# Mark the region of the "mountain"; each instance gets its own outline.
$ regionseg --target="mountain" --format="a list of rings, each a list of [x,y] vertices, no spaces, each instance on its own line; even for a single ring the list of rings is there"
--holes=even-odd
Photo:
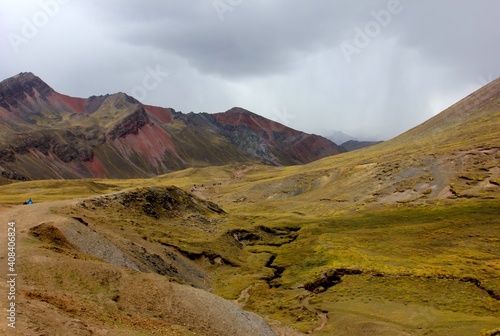
[[[446,198],[498,198],[500,178],[500,103],[500,79],[497,79],[420,125],[392,139],[370,147],[319,160],[294,170],[284,170],[280,176],[274,175],[272,179],[262,181],[234,196],[236,199],[250,193],[263,200],[276,199],[294,199],[298,202],[315,202],[323,200],[358,202],[407,202]]]
[[[330,135],[326,138],[337,144],[341,144],[351,140],[357,140],[356,138],[343,132],[339,131],[335,131]]]
[[[299,163],[306,163],[314,161],[318,158],[329,156],[333,154],[338,154],[344,151],[341,147],[322,137],[315,135],[310,135],[300,132],[295,131],[283,125],[247,111],[241,108],[234,108],[226,112],[213,114],[205,116],[211,119],[231,142],[236,144],[239,148],[244,149],[253,156],[263,158],[265,162],[269,162],[276,165],[284,164],[291,165]],[[267,150],[269,146],[274,149]]]
[[[418,145],[421,149],[426,144],[432,143],[432,146],[427,146],[426,150],[436,150],[440,148],[444,150],[448,150],[453,147],[463,149],[473,147],[489,146],[496,147],[500,143],[499,124],[500,102],[500,78],[498,78],[479,89],[430,119],[408,131],[393,139],[391,143],[406,143],[411,142]]]
[[[340,146],[347,151],[351,151],[367,147],[372,146],[383,141],[360,141],[356,138],[340,131],[336,131],[331,135],[326,137],[336,144],[340,144]]]
[[[57,92],[32,73],[22,73],[0,82],[0,132],[2,136],[0,143],[0,169],[3,177],[22,180],[35,179],[104,177],[117,178],[149,177],[189,167],[199,167],[215,165],[259,163],[275,165],[291,165],[308,163],[327,156],[342,153],[343,149],[325,138],[300,132],[264,118],[241,108],[234,108],[226,112],[214,114],[202,113],[183,114],[172,109],[146,105],[123,93],[85,98],[70,97]]]
[[[347,151],[351,151],[363,148],[368,147],[381,143],[383,141],[364,141],[350,140],[343,143],[341,144],[341,148],[342,147]]]

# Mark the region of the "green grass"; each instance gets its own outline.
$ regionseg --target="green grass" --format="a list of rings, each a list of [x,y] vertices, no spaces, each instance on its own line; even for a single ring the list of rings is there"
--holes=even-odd
[[[83,213],[88,221],[133,241],[172,245],[190,253],[205,253],[219,255],[234,265],[205,264],[206,270],[212,274],[212,291],[228,299],[237,299],[243,290],[253,285],[246,308],[307,332],[318,326],[317,309],[325,310],[357,324],[368,311],[362,309],[377,309],[392,317],[374,316],[373,320],[399,325],[404,318],[392,310],[423,309],[433,315],[424,319],[426,328],[420,332],[451,328],[455,335],[470,335],[472,329],[478,336],[482,329],[494,330],[500,308],[499,303],[473,284],[459,280],[468,277],[479,280],[486,289],[500,291],[500,205],[496,199],[425,199],[404,203],[380,203],[377,196],[370,202],[353,202],[351,190],[367,188],[366,179],[377,173],[395,175],[410,166],[412,162],[361,165],[367,158],[358,153],[359,158],[342,168],[348,158],[341,157],[328,159],[332,166],[312,164],[307,172],[301,166],[281,168],[256,166],[239,179],[234,179],[234,172],[242,168],[236,166],[190,169],[151,179],[122,180],[42,181],[20,182],[0,186],[0,202],[18,204],[31,197],[38,202],[93,196],[146,186],[162,186],[174,184],[188,190],[195,184],[208,186],[202,195],[220,204],[229,214],[209,225],[192,218],[185,218],[153,220],[142,213],[111,208],[92,210]],[[311,294],[300,287],[306,283],[314,281],[326,270],[338,268],[360,269],[364,274],[345,276],[341,283],[320,294]],[[243,229],[261,235],[261,240],[240,246],[226,233],[234,229]],[[419,175],[398,181],[384,193],[390,193],[391,188],[414,188],[421,180],[432,181],[425,169]],[[274,280],[272,288],[264,281],[275,271],[264,266],[272,254],[276,256],[273,265],[285,268],[281,277]],[[264,234],[258,230],[261,225],[279,231],[286,228],[300,229],[295,241],[285,234]],[[465,190],[470,180],[457,177],[454,183]],[[458,321],[464,318],[471,319],[473,327],[463,329]],[[346,317],[342,304],[355,311],[356,318]],[[419,335],[418,323],[410,323],[404,327]],[[330,323],[324,330],[325,335],[335,331]],[[422,193],[433,196],[426,188]],[[311,303],[307,305],[303,301],[308,297]]]
[[[146,180],[109,180],[88,179],[84,180],[44,180],[38,181],[16,182],[0,186],[0,204],[21,204],[25,201],[30,198],[35,202],[47,202],[95,196],[120,191],[123,189],[130,188],[136,185],[140,186]]]
[[[270,288],[263,280],[256,281],[247,307],[259,313],[291,324],[303,331],[309,331],[317,322],[310,312],[300,304],[300,298],[306,291],[297,289],[303,284],[316,280],[325,270],[340,268],[358,269],[364,271],[362,275],[345,276],[342,283],[329,289],[324,293],[313,296],[317,306],[327,310],[330,302],[376,302],[382,306],[384,302],[403,306],[416,305],[439,311],[463,314],[475,319],[497,316],[500,311],[500,303],[474,284],[460,280],[469,277],[480,280],[484,287],[500,292],[500,272],[498,267],[500,260],[500,206],[499,202],[467,200],[454,202],[449,201],[444,204],[375,206],[360,212],[352,212],[326,220],[320,217],[315,220],[293,218],[265,219],[274,225],[297,225],[301,227],[298,239],[291,243],[276,247],[261,245],[248,246],[244,249],[258,256],[247,257],[249,262],[237,271],[220,273],[214,286],[217,293],[229,298],[235,298],[241,290],[247,287],[256,274],[262,274],[262,260],[257,257],[265,250],[277,255],[274,265],[286,268],[282,277],[274,281],[279,287]],[[459,321],[446,317],[445,323],[460,335]],[[255,217],[254,226],[262,219]],[[391,323],[402,323],[393,319]]]

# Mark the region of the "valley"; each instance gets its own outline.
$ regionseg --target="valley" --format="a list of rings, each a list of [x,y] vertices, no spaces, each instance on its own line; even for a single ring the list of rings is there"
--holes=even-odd
[[[423,124],[391,140],[351,152],[326,157],[301,165],[266,165],[261,162],[243,162],[187,168],[151,177],[18,180],[4,179],[0,188],[0,220],[4,223],[15,219],[19,234],[19,335],[62,335],[69,329],[72,335],[380,335],[492,336],[500,334],[500,80],[497,80]],[[2,254],[0,271],[5,274],[6,255]],[[21,205],[31,197],[34,205]]]
[[[134,278],[144,274],[159,274],[151,286],[161,286],[163,277],[215,293],[229,300],[245,297],[243,307],[271,319],[278,326],[291,326],[304,333],[315,330],[314,335],[345,335],[366,332],[383,335],[388,332],[404,335],[439,335],[449,332],[455,335],[467,335],[479,330],[493,330],[498,323],[497,319],[500,279],[498,272],[498,246],[500,239],[498,220],[499,201],[473,199],[423,202],[419,204],[367,205],[362,210],[357,206],[338,206],[338,215],[307,214],[297,211],[282,213],[268,205],[265,212],[256,213],[234,205],[228,213],[209,212],[200,214],[192,210],[176,214],[174,218],[155,218],[144,204],[120,210],[120,197],[114,192],[108,196],[95,196],[78,201],[53,201],[33,205],[34,215],[24,215],[27,206],[3,206],[2,221],[7,214],[16,219],[24,238],[22,264],[23,282],[28,282],[38,290],[53,293],[48,297],[41,298],[22,288],[26,300],[54,304],[74,291],[96,303],[108,297],[128,298],[130,287],[120,288],[121,278],[115,279],[117,270],[130,269]],[[93,325],[106,325],[109,321],[85,315],[86,305],[73,303],[65,308],[59,301],[56,312],[66,318],[84,318],[88,330]],[[51,208],[59,214],[37,214],[37,208]],[[74,260],[78,260],[80,270],[67,273]],[[97,276],[82,280],[88,266],[88,273]],[[120,314],[110,305],[108,315]],[[99,273],[94,270],[101,268],[116,270]],[[145,321],[138,329],[149,330]],[[319,329],[326,317],[328,322]],[[149,317],[150,322],[159,317]]]

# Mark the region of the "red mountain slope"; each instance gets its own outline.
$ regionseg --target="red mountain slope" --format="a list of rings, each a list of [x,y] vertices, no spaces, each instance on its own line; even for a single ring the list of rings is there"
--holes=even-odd
[[[189,167],[260,162],[277,165],[301,164],[339,153],[343,150],[323,137],[303,133],[239,108],[216,114],[183,114],[172,109],[145,105],[123,93],[85,98],[75,98],[58,93],[32,73],[22,73],[0,82],[0,172],[3,177],[14,179],[80,178],[91,177],[108,177],[112,178],[147,177]]]

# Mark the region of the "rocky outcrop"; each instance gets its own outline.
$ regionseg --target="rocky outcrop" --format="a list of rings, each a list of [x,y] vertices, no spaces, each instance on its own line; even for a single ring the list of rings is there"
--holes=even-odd
[[[21,73],[15,76],[0,82],[0,106],[6,109],[18,107],[27,97],[32,97],[36,95],[42,96],[47,96],[55,91],[39,78],[33,74],[28,72],[29,73]]]
[[[124,137],[129,134],[137,135],[140,128],[148,123],[149,119],[144,107],[139,106],[135,111],[126,117],[121,120],[115,125],[111,127],[107,133],[109,139],[113,140]]]
[[[35,132],[28,134],[21,134],[8,145],[0,149],[0,163],[11,163],[16,161],[16,156],[30,153],[32,151],[48,156],[52,153],[63,162],[67,163],[77,159],[83,162],[90,161],[93,157],[94,153],[91,147],[85,145],[86,141],[96,140],[90,135],[85,135],[83,132],[77,135],[81,137],[80,139],[72,132],[69,129],[66,133],[60,134],[48,134],[44,132]]]
[[[50,134],[43,133],[39,132],[35,132],[28,134],[20,134],[10,147],[15,153],[20,154],[26,154],[32,149],[36,150],[44,155],[48,155],[50,149],[55,140],[54,136]]]
[[[304,285],[304,288],[309,291],[315,293],[320,293],[326,291],[327,289],[336,285],[342,281],[343,276],[348,275],[358,275],[364,273],[360,270],[352,269],[338,268],[340,269],[330,269],[326,271],[319,277],[315,280]]]
[[[94,155],[92,149],[84,147],[74,147],[70,145],[66,144],[56,144],[52,150],[61,161],[67,163],[77,159],[82,162],[86,162],[91,161]]]
[[[215,203],[201,199],[181,189],[173,186],[167,187],[157,187],[143,188],[108,196],[99,197],[91,200],[93,207],[109,208],[116,207],[121,208],[134,209],[139,213],[143,213],[156,219],[164,217],[167,218],[179,217],[186,213],[192,214],[194,213],[207,216],[212,215],[221,215],[225,214],[224,210]]]
[[[92,96],[87,99],[84,105],[85,112],[89,114],[91,114],[95,112],[101,107],[104,102],[109,96],[110,95],[106,95],[102,96]]]
[[[16,153],[12,150],[7,148],[0,148],[0,162],[14,162]]]
[[[20,181],[26,181],[30,180],[30,178],[22,174],[15,171],[9,170],[4,168],[0,166],[0,177],[11,180]]]

